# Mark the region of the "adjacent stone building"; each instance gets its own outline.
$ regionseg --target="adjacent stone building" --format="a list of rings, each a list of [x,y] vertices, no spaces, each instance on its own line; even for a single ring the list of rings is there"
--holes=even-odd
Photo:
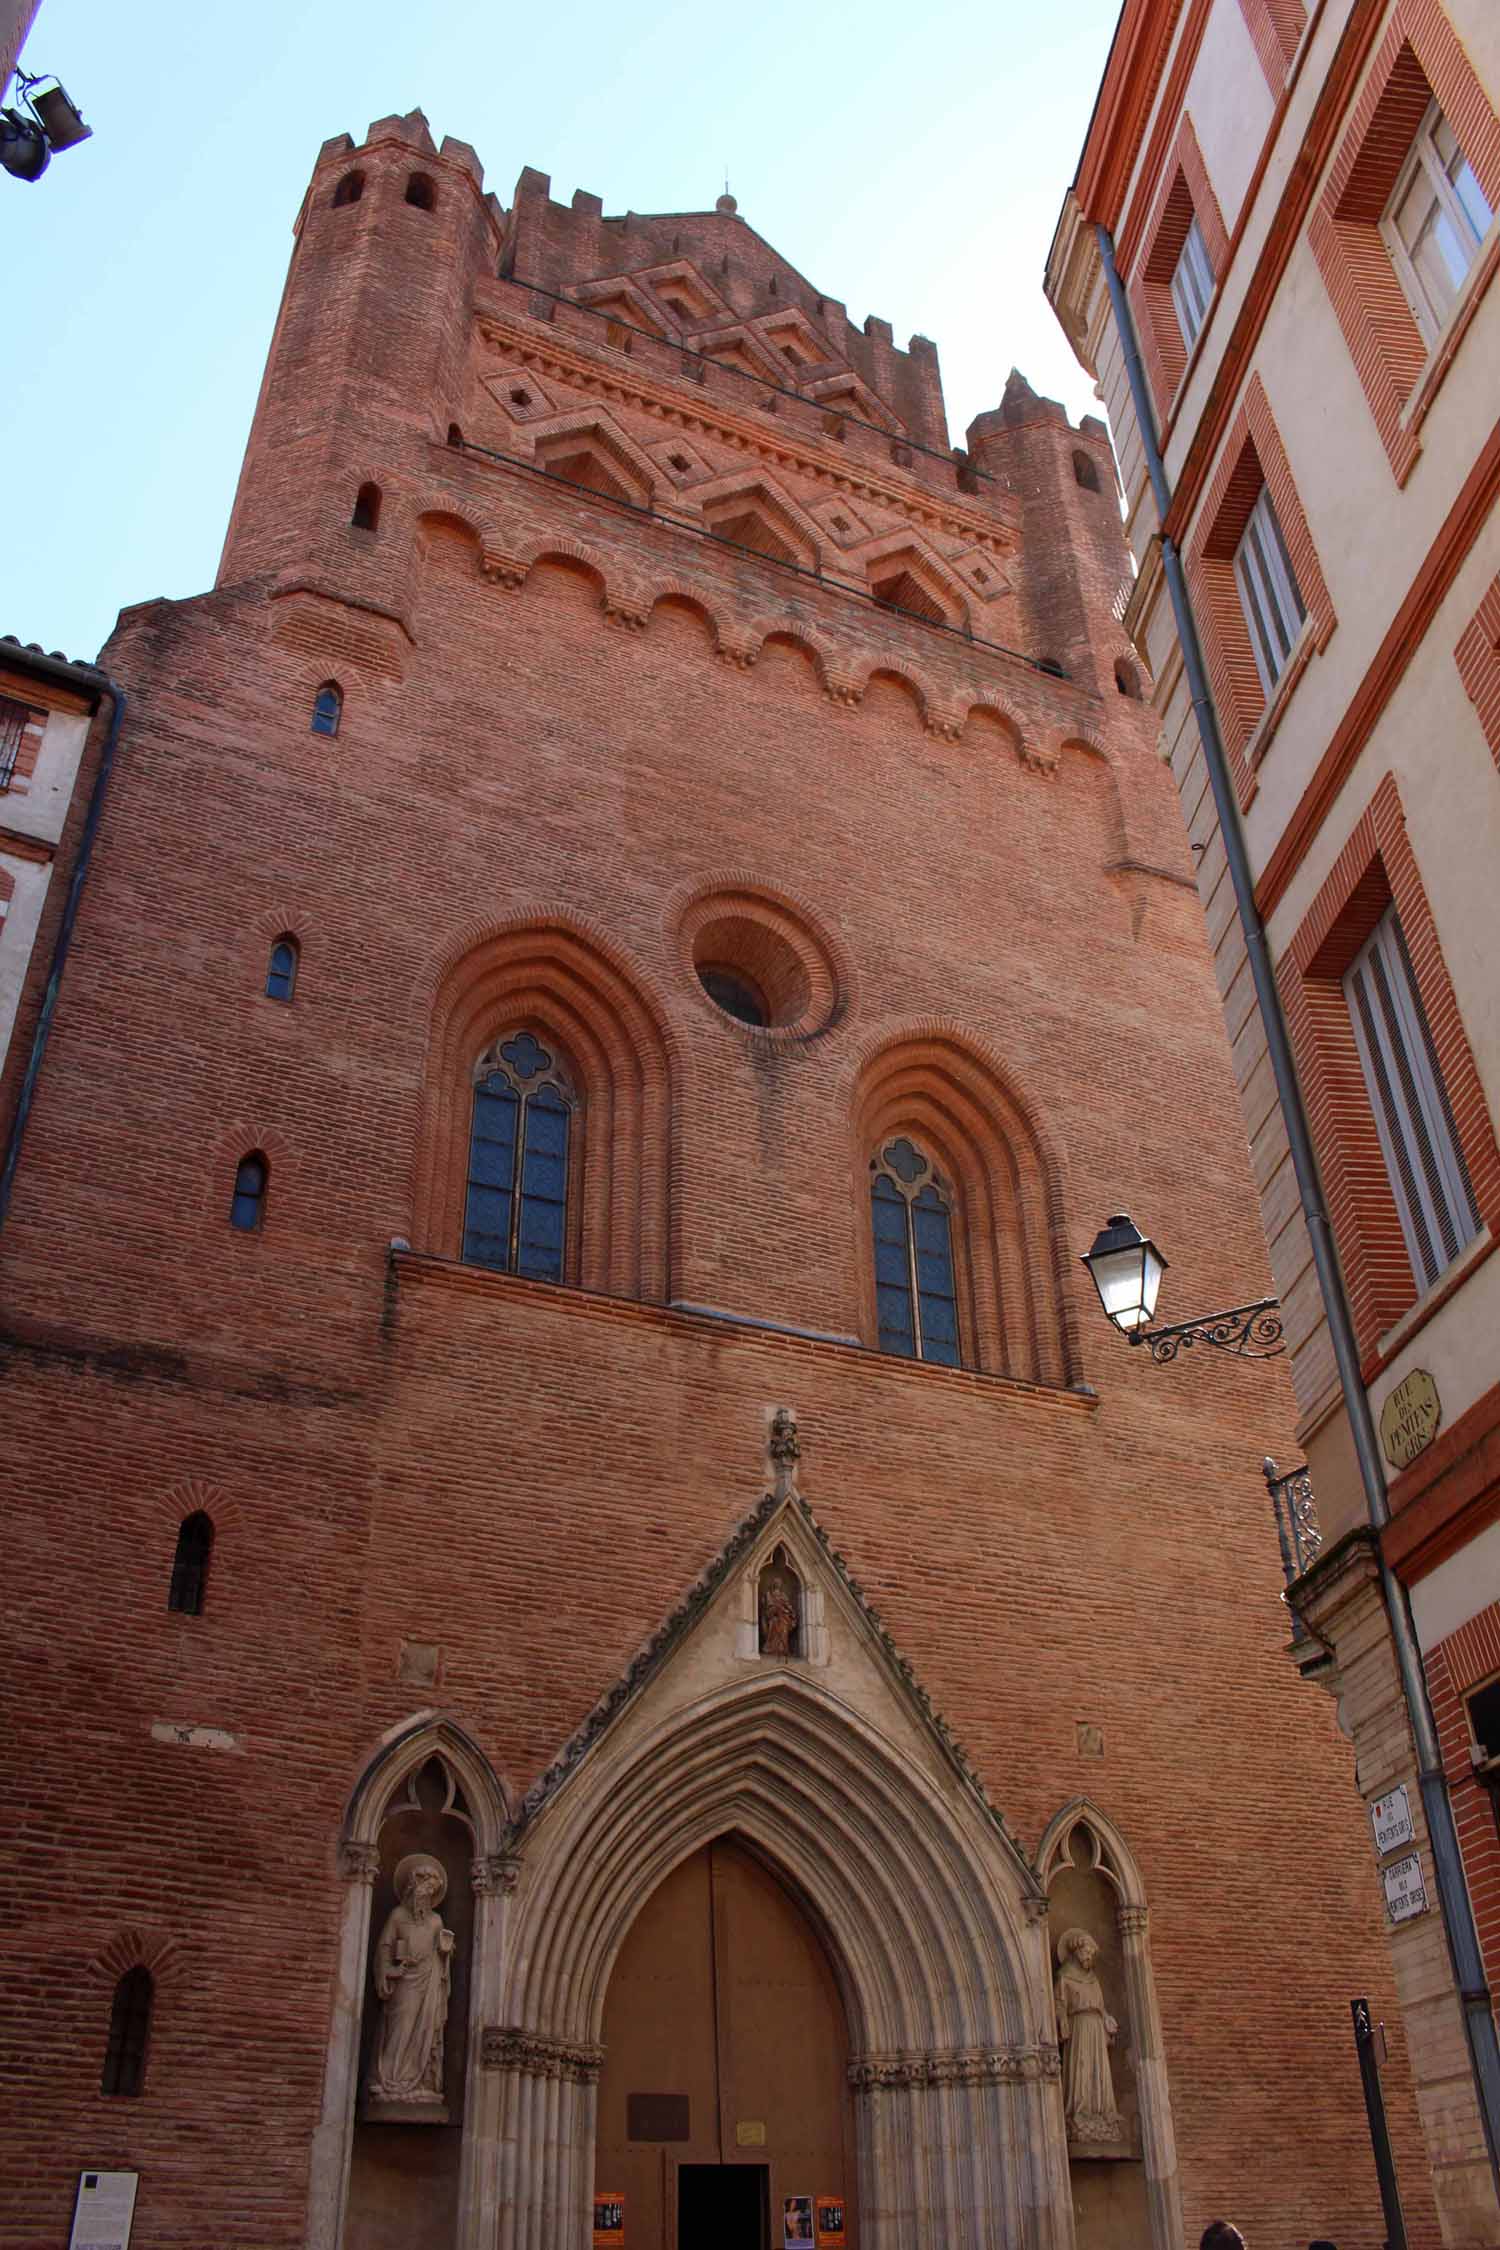
[[[1139,574],[1124,621],[1151,666],[1162,738],[1189,825],[1296,1386],[1298,1454],[1280,1460],[1292,1509],[1314,1488],[1325,1550],[1292,1595],[1307,1632],[1297,1658],[1341,1699],[1392,1902],[1392,1945],[1447,2239],[1500,2242],[1500,2214],[1461,2008],[1482,2036],[1500,1978],[1500,1270],[1489,1263],[1500,1225],[1497,859],[1500,855],[1500,449],[1494,394],[1500,346],[1500,13],[1486,0],[1127,0],[1047,273],[1050,298],[1111,414]],[[1341,1385],[1276,1092],[1164,571],[1164,539],[1181,553],[1229,767],[1232,820],[1243,843],[1307,1112],[1318,1181],[1352,1318],[1351,1379]],[[1479,1944],[1471,1969],[1456,1976],[1445,1940],[1422,1794],[1447,1782]],[[1109,234],[1164,463],[1169,506],[1153,493],[1098,228]],[[1402,1698],[1396,1648],[1406,1614],[1435,1724],[1425,1757]],[[1350,1408],[1368,1436],[1361,1477]]]
[[[80,2176],[136,2175],[134,2250],[578,2250],[595,2243],[1174,2250],[1227,2207],[1259,2244],[1382,2239],[1348,2017],[1354,1993],[1393,2020],[1388,2092],[1416,2240],[1435,2239],[1362,1814],[1332,1712],[1290,1669],[1262,1455],[1289,1442],[1291,1402],[1275,1367],[1131,1353],[1100,1318],[1077,1255],[1123,1197],[1170,1251],[1185,1304],[1265,1287],[1257,1202],[1176,798],[1120,613],[1129,575],[1106,432],[1012,383],[952,450],[933,345],[849,320],[734,210],[616,218],[527,171],[502,209],[469,151],[409,116],[327,143],[312,176],[216,589],[126,611],[106,654],[131,710],[4,1232],[8,1699],[14,1857],[4,1924],[4,2244],[62,2241]]]

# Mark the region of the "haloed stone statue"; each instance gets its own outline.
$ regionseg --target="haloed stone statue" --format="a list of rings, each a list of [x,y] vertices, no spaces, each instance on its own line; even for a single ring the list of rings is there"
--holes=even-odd
[[[397,1864],[394,1881],[399,1901],[388,1916],[373,1954],[373,1982],[381,2008],[379,2028],[366,2086],[365,2117],[374,2122],[447,2123],[449,2113],[444,2098],[444,2037],[449,2005],[454,1937],[436,1910],[447,1890],[447,1873],[436,1859],[424,1854],[409,1854]]]
[[[1115,2103],[1109,2049],[1119,2027],[1106,2011],[1101,1983],[1093,1971],[1099,1948],[1086,1931],[1075,1927],[1065,1931],[1057,1941],[1058,1970],[1055,1982],[1057,2028],[1063,2055],[1063,2088],[1068,2141],[1083,2144],[1113,2143],[1122,2139],[1123,2123]]]

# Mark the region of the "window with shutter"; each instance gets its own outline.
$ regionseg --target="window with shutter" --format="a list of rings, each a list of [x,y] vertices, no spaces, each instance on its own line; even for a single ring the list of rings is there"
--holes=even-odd
[[[1233,558],[1235,576],[1263,691],[1269,701],[1307,614],[1268,488],[1263,485]]]
[[[1393,907],[1387,909],[1345,974],[1343,982],[1353,1024],[1355,1040],[1414,1276],[1421,1291],[1431,1286],[1479,1231],[1478,1213],[1426,1015],[1418,993],[1399,920]]]

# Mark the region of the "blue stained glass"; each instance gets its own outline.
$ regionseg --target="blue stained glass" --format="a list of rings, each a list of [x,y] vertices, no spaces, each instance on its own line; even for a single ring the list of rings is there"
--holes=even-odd
[[[237,1169],[230,1213],[231,1225],[239,1231],[254,1231],[260,1226],[267,1173],[265,1162],[252,1156],[241,1161]]]
[[[523,1031],[505,1043],[499,1051],[503,1058],[521,1079],[531,1078],[551,1068],[552,1058],[529,1031]]]

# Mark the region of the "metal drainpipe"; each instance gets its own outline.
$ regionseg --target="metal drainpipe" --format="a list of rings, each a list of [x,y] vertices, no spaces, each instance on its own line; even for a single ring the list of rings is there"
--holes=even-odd
[[[49,1037],[60,985],[83,892],[127,702],[126,692],[109,674],[24,651],[23,668],[96,695],[111,698],[111,720],[96,775],[52,955],[48,978],[25,1072],[0,1171],[0,1229],[7,1219],[17,1165]]]
[[[1360,1368],[1360,1359],[1267,942],[1180,556],[1165,528],[1172,497],[1159,447],[1130,306],[1118,273],[1110,231],[1097,223],[1096,234],[1160,522],[1164,570],[1197,726],[1207,767],[1312,1252],[1372,1527],[1378,1533],[1391,1520],[1377,1435]],[[1381,1585],[1416,1754],[1421,1795],[1431,1840],[1441,1914],[1460,1995],[1493,2179],[1500,2195],[1500,2048],[1407,1591],[1389,1567],[1377,1536]]]

